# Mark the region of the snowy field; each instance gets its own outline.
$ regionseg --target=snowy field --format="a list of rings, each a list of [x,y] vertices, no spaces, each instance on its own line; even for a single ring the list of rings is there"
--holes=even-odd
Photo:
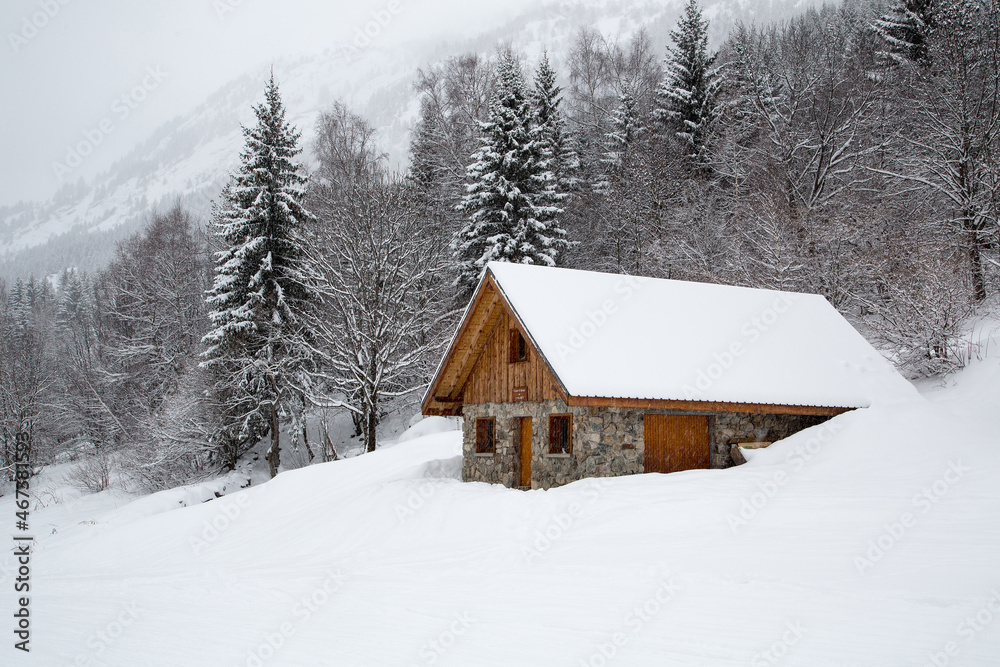
[[[438,431],[445,420],[424,421],[391,446],[361,457],[291,471],[241,492],[234,478],[137,499],[113,492],[84,496],[56,483],[66,471],[54,467],[34,483],[33,529],[40,539],[32,563],[32,636],[30,656],[13,650],[9,628],[0,659],[3,665],[392,665],[567,665],[1000,665],[1000,358],[994,357],[905,400],[847,414],[761,451],[743,467],[579,482],[555,490],[524,492],[460,481],[460,434]],[[10,495],[0,499],[0,513],[14,521]],[[4,589],[12,590],[10,556],[3,563]]]

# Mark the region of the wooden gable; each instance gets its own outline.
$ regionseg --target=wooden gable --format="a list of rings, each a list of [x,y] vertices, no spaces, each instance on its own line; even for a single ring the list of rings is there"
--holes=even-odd
[[[423,402],[423,413],[431,415],[460,415],[463,403],[538,401],[567,397],[548,364],[518,321],[510,305],[497,286],[491,275],[487,275],[477,291],[462,323]],[[511,361],[511,336],[514,331],[523,336],[527,353],[525,361]]]

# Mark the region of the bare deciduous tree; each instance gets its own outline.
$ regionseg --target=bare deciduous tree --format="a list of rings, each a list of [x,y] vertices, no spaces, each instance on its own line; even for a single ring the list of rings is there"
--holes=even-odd
[[[401,181],[378,177],[365,182],[355,183],[345,199],[334,202],[320,212],[321,226],[313,259],[322,278],[319,290],[322,300],[315,325],[319,366],[314,379],[345,397],[338,403],[359,417],[366,450],[373,452],[383,401],[418,390],[426,380],[441,338],[436,333],[442,321],[444,294],[438,277],[443,261],[431,239],[421,235],[409,192]],[[331,404],[322,391],[309,395],[316,405]]]
[[[911,65],[905,73],[911,94],[908,99],[913,108],[910,123],[900,129],[893,168],[876,170],[917,187],[923,186],[939,197],[947,210],[941,220],[955,230],[957,245],[967,253],[973,298],[979,302],[986,298],[986,279],[983,264],[985,253],[997,243],[1000,190],[1000,172],[997,159],[1000,148],[1000,7],[992,0],[953,0],[940,4],[928,51],[929,66]]]

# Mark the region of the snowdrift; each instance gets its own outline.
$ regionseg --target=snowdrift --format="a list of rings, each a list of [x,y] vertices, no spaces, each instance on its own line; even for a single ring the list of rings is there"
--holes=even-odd
[[[460,433],[423,421],[394,446],[359,457],[287,472],[264,484],[199,504],[190,492],[168,497],[175,510],[149,499],[114,509],[124,499],[67,496],[33,512],[33,526],[45,526],[33,558],[31,665],[593,665],[987,665],[1000,663],[1000,455],[995,419],[1000,392],[1000,364],[994,359],[968,370],[956,385],[901,402],[848,413],[763,450],[743,467],[578,482],[555,490],[526,492],[460,481]],[[26,662],[6,641],[2,664]],[[3,497],[0,508],[12,518],[13,504]]]

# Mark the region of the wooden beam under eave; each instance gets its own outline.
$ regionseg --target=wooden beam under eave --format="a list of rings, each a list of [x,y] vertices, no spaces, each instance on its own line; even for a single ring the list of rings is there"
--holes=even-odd
[[[462,412],[462,403],[446,403],[431,399],[422,409],[422,413],[427,416],[461,416]]]
[[[488,308],[488,317],[478,331],[473,343],[468,349],[462,362],[456,366],[459,370],[459,376],[452,391],[448,398],[456,398],[463,390],[475,366],[485,349],[486,343],[496,327],[503,312],[503,308],[496,307],[500,300],[498,294],[494,293],[494,298]]]
[[[445,394],[451,396],[460,392],[460,388],[454,386],[463,363],[467,363],[467,359],[473,346],[469,339],[470,333],[479,334],[483,319],[499,298],[498,292],[491,280],[487,280],[476,293],[465,317],[461,323],[443,360],[437,375],[432,381],[426,396],[422,410],[429,408],[433,397]]]
[[[842,407],[808,406],[765,404],[699,401],[681,400],[587,397],[577,397],[569,396],[566,401],[569,406],[580,407],[596,407],[629,408],[652,410],[671,410],[712,413],[731,412],[762,414],[778,414],[824,416],[834,416],[857,409]]]
[[[467,378],[485,340],[495,323],[490,321],[489,314],[496,304],[496,294],[483,302],[453,353],[438,389],[436,395],[456,398],[461,392]]]

